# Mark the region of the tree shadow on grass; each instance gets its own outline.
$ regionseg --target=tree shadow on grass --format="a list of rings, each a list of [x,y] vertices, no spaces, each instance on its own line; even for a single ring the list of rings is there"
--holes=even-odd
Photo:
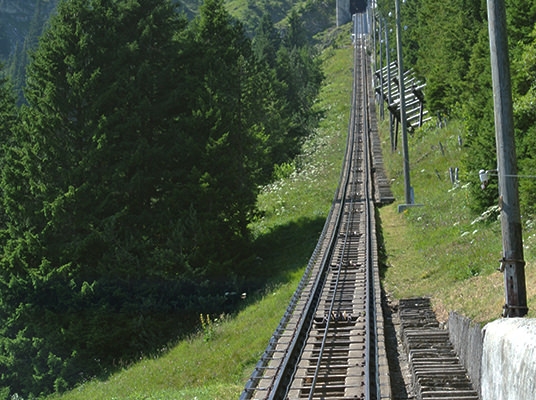
[[[124,289],[114,309],[109,308],[113,301],[107,301],[106,311],[101,313],[91,309],[80,311],[78,317],[64,314],[64,319],[79,322],[69,330],[72,343],[67,348],[78,350],[81,357],[73,361],[72,372],[85,371],[84,376],[67,378],[65,390],[87,379],[108,380],[110,375],[135,363],[141,356],[155,358],[164,354],[179,341],[203,331],[200,315],[211,320],[219,319],[222,314],[233,315],[259,300],[268,291],[293,279],[296,273],[307,265],[319,239],[325,220],[321,217],[312,219],[303,218],[274,228],[251,243],[251,259],[240,266],[235,276],[213,283],[206,293],[199,286],[191,293],[184,292],[186,288],[171,282],[128,282],[128,287],[122,288],[126,283],[111,282],[98,297]],[[80,343],[87,334],[88,340],[99,343],[90,349],[82,349]],[[152,306],[144,308],[136,301],[141,298]],[[137,344],[133,346],[116,346],[126,341]],[[131,303],[124,304],[126,294],[132,296]],[[143,291],[142,296],[131,291]],[[94,335],[103,336],[99,341]],[[41,332],[46,338],[48,332]],[[109,327],[103,329],[103,323]],[[175,304],[170,304],[172,298]]]
[[[326,219],[320,217],[315,219],[304,218],[276,227],[270,232],[259,237],[253,244],[253,249],[257,257],[251,274],[248,278],[248,286],[257,291],[288,282],[292,274],[307,265],[319,239]]]

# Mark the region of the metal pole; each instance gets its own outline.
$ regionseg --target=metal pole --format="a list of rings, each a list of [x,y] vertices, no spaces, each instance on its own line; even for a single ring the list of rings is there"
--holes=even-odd
[[[501,269],[504,273],[505,294],[504,317],[522,317],[528,312],[526,291],[520,211],[519,204],[517,172],[511,88],[506,27],[506,18],[504,0],[487,0],[492,74],[495,117],[495,125],[498,169],[498,173],[503,250],[503,257],[501,261]]]
[[[378,21],[378,34],[379,52],[379,56],[380,86],[380,117],[382,121],[384,118],[384,91],[383,68],[383,61],[382,56],[383,58],[382,32],[383,26],[381,18],[376,13]]]
[[[392,103],[391,82],[391,74],[390,69],[391,71],[390,51],[389,38],[388,26],[385,19],[383,19],[383,24],[385,28],[386,57],[387,75],[387,97],[389,107]],[[394,136],[393,127],[394,123],[392,114],[390,111],[389,116],[390,138],[391,146],[391,150],[393,153],[396,149],[394,142]]]
[[[372,64],[374,73],[377,69],[377,54],[376,49],[377,51],[376,24],[376,20],[374,17],[374,11],[373,11],[369,13],[369,8],[367,7],[366,15],[367,21],[371,23],[369,24],[368,24],[372,30],[373,47],[374,51],[372,56],[373,60]],[[370,35],[371,32],[364,32]]]
[[[409,154],[407,132],[406,114],[405,105],[404,71],[403,65],[401,32],[400,11],[400,7],[399,0],[395,0],[396,33],[397,41],[397,50],[398,72],[399,88],[400,110],[400,123],[402,135],[403,147],[403,166],[405,190],[405,202],[407,206],[413,203],[412,199],[410,179],[410,173]]]

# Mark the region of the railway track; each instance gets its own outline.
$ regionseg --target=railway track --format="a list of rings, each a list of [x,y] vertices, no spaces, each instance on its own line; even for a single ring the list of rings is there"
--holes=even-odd
[[[415,396],[416,400],[431,400],[435,399],[448,400],[479,400],[479,396],[458,357],[450,340],[448,331],[440,327],[432,308],[429,298],[400,299],[399,306],[399,313],[402,330],[402,336],[403,344],[408,355]]]
[[[242,394],[241,399],[362,399],[371,400],[390,399],[390,383],[384,341],[378,268],[375,220],[375,183],[371,133],[375,128],[375,118],[370,60],[367,52],[368,40],[368,15],[356,13],[354,36],[354,88],[347,146],[339,186],[320,239],[297,290],[287,310]]]

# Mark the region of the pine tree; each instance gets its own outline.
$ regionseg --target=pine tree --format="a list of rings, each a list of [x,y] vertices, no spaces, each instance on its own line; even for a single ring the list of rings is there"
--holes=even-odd
[[[520,44],[516,56],[513,60],[513,65],[512,70],[517,72],[517,84],[514,91],[514,119],[516,130],[516,143],[520,174],[529,176],[533,175],[536,165],[536,158],[534,154],[534,150],[536,142],[536,111],[534,107],[536,99],[536,27],[529,36],[523,40],[527,44]],[[523,214],[534,215],[536,212],[536,207],[533,200],[536,193],[536,179],[525,178],[519,180],[520,190],[520,200]]]
[[[222,0],[208,0],[202,5],[199,22],[192,28],[196,45],[194,57],[198,68],[198,82],[194,110],[197,134],[192,140],[196,143],[199,159],[197,166],[198,179],[201,184],[198,202],[195,206],[205,221],[212,221],[211,231],[218,237],[228,241],[234,238],[239,240],[247,235],[247,225],[251,219],[255,206],[258,182],[262,174],[265,146],[265,127],[259,123],[258,110],[253,105],[258,103],[257,98],[265,97],[255,84],[256,66],[251,49],[251,43],[246,37],[242,25],[232,19],[225,9]]]
[[[288,120],[287,137],[285,142],[287,150],[286,157],[292,158],[300,151],[300,147],[304,138],[311,133],[316,123],[316,116],[312,106],[319,92],[323,77],[319,62],[314,50],[307,42],[303,24],[297,13],[292,13],[288,20],[289,25],[283,40],[283,44],[279,49],[277,55],[277,77],[283,84],[283,91],[280,95],[286,100],[287,104],[285,116]]]
[[[27,74],[26,103],[5,154],[1,183],[5,222],[1,227],[0,317],[3,341],[0,345],[0,384],[28,397],[71,385],[83,374],[96,375],[115,359],[127,359],[170,340],[169,334],[176,331],[177,319],[201,303],[205,312],[218,311],[218,293],[247,278],[248,224],[255,217],[258,187],[269,180],[274,162],[286,162],[299,150],[299,142],[312,126],[312,104],[319,88],[321,73],[309,47],[290,42],[279,49],[266,51],[272,60],[257,58],[241,24],[230,17],[222,0],[206,0],[199,18],[188,26],[169,0],[74,0],[62,2],[32,58]],[[31,361],[21,365],[27,355]]]
[[[477,39],[478,29],[481,25],[478,6],[471,1],[461,0],[446,2],[434,0],[423,1],[413,21],[405,21],[404,23],[409,25],[408,30],[414,39],[419,41],[417,59],[415,66],[419,74],[426,77],[427,86],[426,91],[428,107],[434,114],[438,112],[449,115],[457,112],[456,108],[460,103],[460,99],[464,94],[466,77],[469,70],[469,65],[472,49]]]
[[[180,218],[189,212],[174,207],[181,171],[178,167],[185,152],[177,119],[183,110],[179,36],[186,24],[168,0],[127,1],[73,0],[61,4],[32,59],[28,72],[26,96],[28,105],[22,108],[22,121],[7,152],[2,181],[6,225],[2,264],[4,279],[2,316],[18,311],[17,317],[4,317],[5,340],[11,344],[4,346],[1,369],[13,372],[4,374],[4,382],[22,394],[36,394],[73,383],[80,372],[96,374],[102,366],[94,361],[98,357],[104,363],[140,350],[152,340],[156,342],[164,326],[155,324],[153,314],[172,310],[173,305],[165,300],[178,295],[172,279],[186,267],[180,250],[182,237]],[[15,361],[33,355],[27,368],[14,368],[7,360]],[[130,342],[118,347],[125,334],[133,338]],[[90,350],[86,345],[99,343]],[[135,332],[146,332],[137,338]]]

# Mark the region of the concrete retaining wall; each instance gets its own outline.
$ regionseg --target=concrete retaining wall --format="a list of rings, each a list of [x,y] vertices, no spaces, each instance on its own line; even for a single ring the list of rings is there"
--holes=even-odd
[[[336,12],[337,26],[340,26],[352,21],[352,16],[350,13],[350,0],[337,0],[336,3]]]
[[[481,380],[481,394],[482,400],[534,400],[536,396],[536,319],[508,318],[497,320],[488,324],[483,329],[484,335]]]
[[[448,322],[450,339],[459,357],[466,369],[482,400],[536,400],[536,319],[513,318],[500,319],[488,324],[481,330],[478,325],[472,324],[470,320],[456,313],[450,313]]]
[[[452,311],[449,315],[448,327],[449,329],[449,337],[453,346],[463,365],[466,369],[475,389],[481,397],[481,365],[483,346],[482,335],[480,325],[471,323],[471,320]]]

